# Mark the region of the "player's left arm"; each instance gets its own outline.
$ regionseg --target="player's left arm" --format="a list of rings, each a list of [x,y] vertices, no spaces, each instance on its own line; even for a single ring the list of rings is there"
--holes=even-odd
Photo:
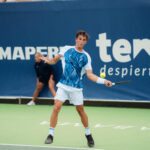
[[[108,80],[101,78],[94,74],[93,74],[92,70],[86,70],[86,72],[88,79],[92,80],[92,81],[97,83],[100,84],[104,84],[109,87],[113,86],[112,85],[112,82]]]
[[[47,57],[42,56],[41,58],[40,56],[40,59],[45,61],[46,63],[54,65],[52,64],[56,64],[61,58],[63,56],[59,54],[57,55],[53,58],[49,59],[47,55]]]

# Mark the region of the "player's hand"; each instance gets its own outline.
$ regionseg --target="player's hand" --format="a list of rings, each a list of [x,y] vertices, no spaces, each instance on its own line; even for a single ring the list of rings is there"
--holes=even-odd
[[[51,64],[51,60],[47,57],[42,56],[42,57],[39,58],[49,64]]]
[[[106,79],[104,83],[107,87],[111,87],[112,86],[112,82],[107,80]]]
[[[42,59],[40,60],[46,61],[48,59],[46,57],[42,56],[38,58]]]

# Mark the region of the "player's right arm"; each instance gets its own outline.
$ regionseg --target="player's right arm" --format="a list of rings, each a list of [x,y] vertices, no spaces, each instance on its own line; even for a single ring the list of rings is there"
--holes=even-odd
[[[50,59],[47,57],[42,57],[44,56],[40,57],[40,59],[45,61],[46,63],[51,64],[55,64],[61,59],[62,55],[58,54],[57,56],[51,59]]]

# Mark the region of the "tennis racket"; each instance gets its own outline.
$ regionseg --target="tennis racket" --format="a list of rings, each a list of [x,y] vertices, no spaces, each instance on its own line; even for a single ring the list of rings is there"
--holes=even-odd
[[[131,82],[130,81],[129,79],[128,81],[124,81],[112,83],[113,86],[116,85],[127,83]]]

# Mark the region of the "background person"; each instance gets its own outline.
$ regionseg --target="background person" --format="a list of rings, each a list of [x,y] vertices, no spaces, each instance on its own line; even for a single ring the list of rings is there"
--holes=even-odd
[[[32,100],[26,105],[30,105],[29,106],[35,105],[35,101],[43,87],[44,87],[44,85],[48,84],[50,91],[53,97],[56,95],[55,89],[54,86],[55,88],[54,74],[52,65],[47,64],[46,62],[40,59],[41,55],[42,56],[40,53],[36,53],[35,56],[35,62],[36,62],[34,66],[36,73],[37,79],[37,83],[36,88],[34,92]]]

